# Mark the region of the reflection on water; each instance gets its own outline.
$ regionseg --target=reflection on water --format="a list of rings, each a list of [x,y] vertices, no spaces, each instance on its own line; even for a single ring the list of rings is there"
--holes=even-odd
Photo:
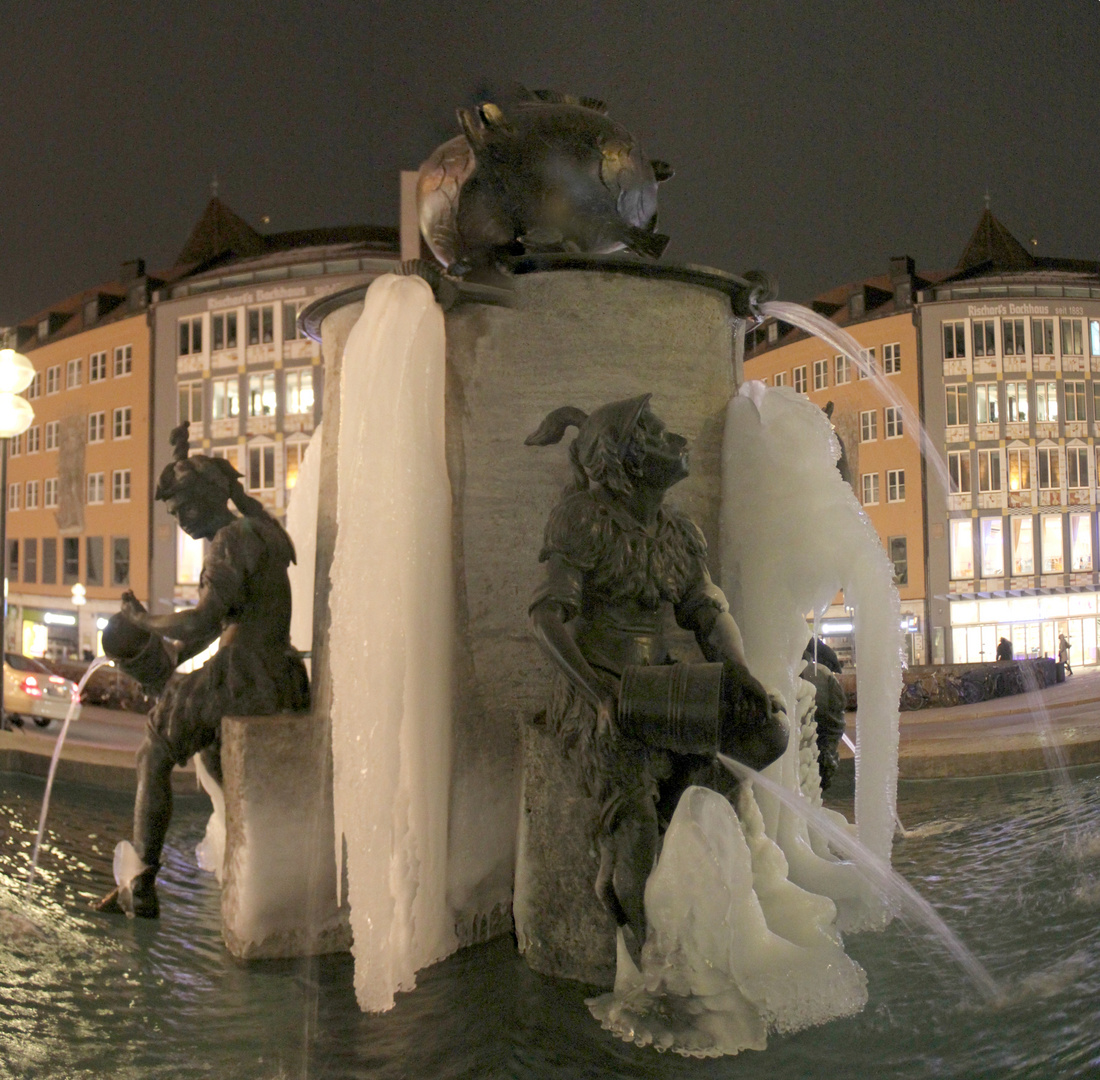
[[[418,987],[385,1016],[364,1016],[355,1005],[350,956],[241,965],[221,948],[218,886],[194,865],[193,850],[204,830],[207,808],[199,798],[179,800],[159,883],[163,914],[158,923],[109,918],[90,913],[86,903],[110,888],[113,840],[129,831],[130,799],[108,792],[72,786],[55,792],[33,907],[21,895],[43,788],[42,782],[0,773],[0,1076],[16,1078],[250,1078],[547,1077],[830,1077],[1085,1077],[1100,1071],[1100,844],[1067,845],[1066,807],[1040,775],[991,780],[901,784],[898,812],[911,828],[895,845],[894,867],[931,901],[1009,991],[994,1011],[973,1004],[968,986],[928,940],[895,923],[884,933],[848,937],[849,952],[869,972],[870,1004],[860,1016],[771,1041],[767,1052],[711,1061],[686,1060],[630,1046],[601,1031],[583,1001],[592,989],[531,974],[506,939],[462,952],[418,977]],[[1093,767],[1070,772],[1079,802],[1090,820],[1100,820],[1100,770]]]

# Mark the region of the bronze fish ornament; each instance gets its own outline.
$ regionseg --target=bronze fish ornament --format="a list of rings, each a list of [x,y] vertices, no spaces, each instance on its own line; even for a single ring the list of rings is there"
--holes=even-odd
[[[573,252],[603,254],[625,249],[649,258],[659,258],[669,238],[657,232],[657,185],[674,174],[665,162],[647,160],[634,137],[607,116],[602,102],[544,91],[528,95],[505,108],[489,102],[456,113],[465,133],[441,145],[419,169],[418,210],[421,232],[435,256],[452,274],[461,275],[528,252]]]

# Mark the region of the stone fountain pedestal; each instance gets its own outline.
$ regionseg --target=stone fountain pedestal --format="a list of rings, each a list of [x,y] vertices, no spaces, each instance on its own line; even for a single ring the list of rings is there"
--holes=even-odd
[[[530,448],[523,442],[549,411],[568,403],[589,411],[607,402],[650,391],[656,412],[692,444],[692,475],[674,491],[673,502],[696,520],[716,550],[718,537],[721,447],[725,407],[740,382],[743,324],[731,305],[748,292],[744,280],[695,268],[651,266],[611,259],[550,256],[518,264],[509,304],[469,302],[476,290],[459,289],[459,301],[447,313],[446,447],[452,492],[455,599],[455,657],[454,754],[450,802],[448,896],[460,945],[508,931],[513,921],[521,949],[535,970],[606,985],[614,974],[614,927],[594,897],[593,806],[552,738],[531,724],[550,686],[550,671],[528,629],[527,606],[540,572],[538,559],[546,519],[571,477],[565,447]],[[318,520],[313,662],[315,737],[325,739],[331,698],[328,602],[329,574],[336,537],[336,449],[339,441],[341,373],[347,336],[363,308],[361,291],[325,298],[303,314],[303,324],[321,340],[325,374],[322,474]],[[248,757],[268,751],[241,729],[242,776],[257,775]],[[685,657],[694,654],[694,642],[677,630]],[[226,865],[234,861],[235,833],[231,824]],[[319,844],[322,857],[332,858],[330,838]],[[318,803],[331,822],[331,801]]]

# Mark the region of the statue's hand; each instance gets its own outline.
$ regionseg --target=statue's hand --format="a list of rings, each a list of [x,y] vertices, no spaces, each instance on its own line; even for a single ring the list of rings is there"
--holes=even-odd
[[[601,740],[617,740],[619,732],[616,723],[618,704],[617,694],[614,688],[608,684],[602,684],[599,703],[596,708],[596,721],[597,737]]]
[[[131,590],[126,590],[121,596],[121,611],[136,622],[140,624],[140,616],[147,614],[147,611]]]

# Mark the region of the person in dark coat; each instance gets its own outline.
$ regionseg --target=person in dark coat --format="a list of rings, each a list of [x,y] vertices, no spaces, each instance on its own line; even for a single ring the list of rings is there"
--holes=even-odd
[[[996,661],[1011,661],[1013,658],[1013,651],[1011,642],[1007,639],[1001,636],[996,651]]]

